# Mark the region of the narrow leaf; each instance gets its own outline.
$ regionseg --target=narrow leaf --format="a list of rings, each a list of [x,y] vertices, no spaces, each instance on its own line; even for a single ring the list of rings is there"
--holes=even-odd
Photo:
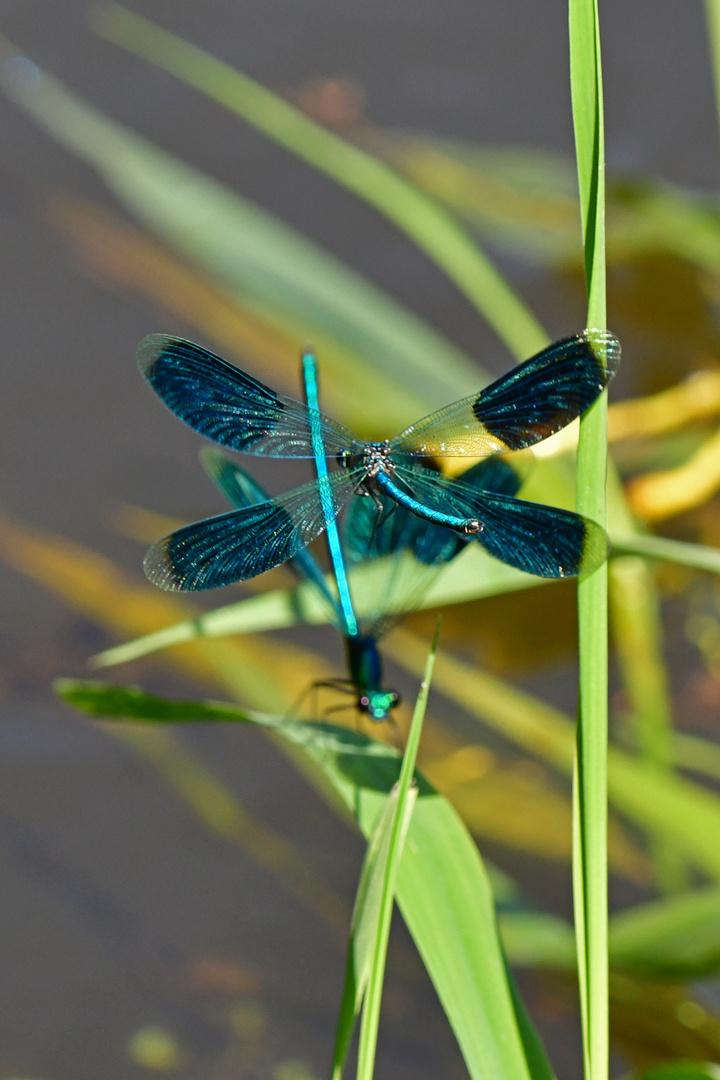
[[[586,1080],[605,1080],[609,1068],[607,942],[607,727],[608,616],[607,567],[606,563],[578,585],[580,666],[577,746],[574,785],[574,840],[573,883],[585,1073]],[[604,117],[597,0],[569,0],[571,88],[588,298],[588,327],[606,330],[605,263]],[[605,526],[607,522],[606,482],[607,464],[607,397],[605,393],[581,419],[578,452],[578,511]]]
[[[363,1010],[360,1033],[357,1075],[359,1080],[372,1080],[380,1016],[380,1009],[392,912],[394,906],[397,875],[417,794],[417,788],[411,791],[437,648],[440,625],[438,621],[432,646],[427,658],[423,679],[416,702],[397,784],[397,798],[393,813],[386,827],[389,834],[387,858],[382,879],[382,892],[373,945],[373,952]]]
[[[542,348],[547,339],[540,325],[453,216],[377,158],[329,132],[287,102],[209,54],[117,4],[111,2],[98,9],[94,25],[105,37],[131,50],[193,86],[374,206],[417,243],[467,296],[518,359]]]

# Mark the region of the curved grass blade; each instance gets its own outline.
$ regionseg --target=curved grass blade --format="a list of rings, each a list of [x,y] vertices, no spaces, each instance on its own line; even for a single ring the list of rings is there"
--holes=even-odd
[[[535,1034],[514,991],[505,963],[499,938],[490,883],[477,848],[455,810],[419,775],[418,795],[397,877],[397,900],[457,1038],[472,1080],[551,1080],[552,1073]],[[259,723],[301,754],[307,768],[320,774],[333,791],[357,819],[363,834],[371,836],[400,772],[397,752],[354,731],[329,725],[285,720],[218,703],[217,708],[231,720]],[[62,688],[94,716],[106,715],[105,693],[114,716],[120,717],[124,688],[70,680]],[[172,703],[169,712],[172,722],[209,718],[207,703]],[[127,704],[135,720],[142,718],[143,692],[129,687]],[[162,700],[149,695],[149,718],[158,721]]]
[[[251,633],[288,628],[299,623],[319,624],[328,621],[328,609],[317,600],[313,587],[301,586],[293,591],[278,590],[220,607],[191,619],[108,649],[94,658],[94,663],[101,667],[124,663],[171,646],[204,637],[213,638],[239,633]],[[474,544],[463,555],[462,560],[450,564],[428,591],[420,596],[418,610],[476,599],[518,589],[535,587],[543,582],[484,555]],[[720,552],[715,548],[637,533],[611,534],[611,554],[636,554],[648,559],[671,562],[714,573],[720,573]],[[353,583],[360,601],[358,608],[361,615],[373,615],[371,607],[362,603],[362,595],[375,596],[386,575],[384,567],[367,564],[353,572]]]
[[[320,599],[312,582],[291,590],[278,590],[220,607],[106,650],[93,659],[93,664],[100,667],[116,665],[176,645],[202,638],[220,638],[230,635],[288,628],[299,623],[322,624],[329,620],[328,608]],[[424,609],[541,585],[544,580],[521,572],[485,554],[478,545],[469,545],[460,557],[452,561],[426,592],[422,592],[422,577],[414,594],[409,581],[413,567],[403,568],[403,584],[407,585],[406,596],[421,594],[417,608]],[[377,559],[354,568],[352,578],[354,604],[359,618],[374,618],[377,599],[387,581],[388,572],[385,560]],[[419,567],[420,576],[424,574],[424,567]]]
[[[106,38],[129,49],[196,88],[236,114],[274,140],[374,206],[418,244],[448,276],[463,291],[518,359],[540,348],[547,341],[543,329],[458,222],[446,210],[375,157],[331,133],[285,101],[206,52],[113,2],[97,9],[93,25]]]
[[[279,310],[287,313],[283,328],[297,341],[311,340],[322,353],[324,364],[339,380],[349,364],[367,364],[385,384],[387,393],[372,404],[377,424],[399,425],[443,399],[476,389],[481,372],[477,365],[430,326],[288,226],[214,180],[119,125],[66,90],[63,85],[25,59],[34,76],[25,80],[7,63],[0,83],[6,94],[35,119],[54,138],[93,167],[124,204],[152,230],[224,285],[230,296],[236,289],[245,308],[276,323]],[[19,59],[19,49],[0,37],[0,61]],[[401,414],[390,388],[404,386]],[[365,422],[373,425],[370,412]]]

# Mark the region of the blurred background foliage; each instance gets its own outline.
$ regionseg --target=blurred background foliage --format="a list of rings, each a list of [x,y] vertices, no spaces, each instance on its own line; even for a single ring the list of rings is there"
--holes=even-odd
[[[459,346],[338,259],[242,194],[140,137],[75,95],[3,40],[0,50],[4,91],[52,137],[96,170],[120,203],[116,212],[57,183],[37,200],[42,220],[92,279],[111,291],[148,300],[168,331],[177,323],[283,392],[298,394],[298,344],[312,340],[320,357],[325,408],[366,437],[387,435],[438,404],[471,392],[485,375]],[[610,804],[612,1038],[623,1069],[642,1069],[662,1060],[720,1061],[720,748],[716,737],[720,696],[720,587],[715,576],[687,565],[624,554],[612,563],[613,672]],[[571,849],[569,788],[574,738],[575,589],[572,583],[548,585],[508,572],[473,551],[447,589],[436,678],[419,759],[424,774],[458,809],[490,863],[509,961],[532,975],[531,1010],[541,1023],[575,1015],[574,943],[556,893],[558,867],[566,871]],[[609,440],[622,489],[611,495],[611,533],[653,535],[712,548],[720,548],[720,199],[654,177],[612,174],[608,179],[609,324],[624,338],[626,360],[609,412]],[[532,351],[544,332],[495,267],[512,263],[541,274],[569,307],[580,307],[583,283],[574,162],[560,154],[521,146],[482,146],[449,137],[380,128],[364,111],[362,86],[347,78],[317,78],[275,96],[214,69],[212,59],[198,55],[191,80],[289,148],[311,131],[306,158],[390,216],[401,227],[404,190],[426,210],[426,234],[407,232],[433,255],[431,237],[446,229],[445,268],[465,289],[515,354]],[[284,714],[310,682],[337,670],[337,650],[327,657],[327,636],[294,630],[288,575],[281,569],[239,591],[215,635],[183,642],[144,660],[164,639],[135,646],[132,679],[153,680],[151,664],[170,666],[182,679],[267,712]],[[209,829],[269,871],[290,894],[341,938],[349,904],[279,831],[258,820],[195,746],[169,730],[108,725],[106,732],[141,756]],[[161,594],[95,551],[6,516],[0,523],[0,558],[119,641],[150,635],[204,614],[194,603]],[[226,960],[193,969],[191,979],[223,999],[224,1061],[252,1063],[264,1024],[252,976]],[[416,685],[436,616],[435,609],[415,614],[387,641],[386,652],[403,687]],[[572,432],[535,461],[528,496],[573,504]],[[99,31],[173,71],[176,45],[109,7],[96,20]],[[116,506],[114,527],[142,547],[171,526],[182,509],[169,498],[164,506]],[[126,1053],[142,1069],[183,1072],[189,1059],[165,1031],[148,1027],[135,1033]],[[344,177],[334,138],[352,150]],[[304,1065],[290,1062],[282,1076],[303,1075]],[[398,945],[399,966],[414,964]],[[105,664],[131,655],[109,651]],[[267,632],[250,633],[254,619]]]

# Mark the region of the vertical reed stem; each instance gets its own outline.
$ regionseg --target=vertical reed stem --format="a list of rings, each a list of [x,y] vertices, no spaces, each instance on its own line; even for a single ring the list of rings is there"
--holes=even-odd
[[[608,1074],[607,846],[607,745],[608,707],[607,688],[608,642],[607,565],[603,566],[578,585],[580,669],[579,704],[573,811],[573,880],[585,1071],[586,1080],[605,1080]],[[606,329],[605,249],[604,128],[599,26],[597,0],[569,0],[571,86],[588,296],[588,327]],[[606,490],[607,454],[606,422],[607,402],[605,393],[581,420],[578,466],[577,506],[580,512],[604,525],[607,519]]]

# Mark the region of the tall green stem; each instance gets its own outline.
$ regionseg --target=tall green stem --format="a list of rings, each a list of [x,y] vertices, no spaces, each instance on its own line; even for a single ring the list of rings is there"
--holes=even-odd
[[[575,916],[586,1080],[603,1080],[608,1076],[607,843],[607,738],[608,716],[607,684],[608,644],[607,568],[606,564],[578,585],[580,668],[579,705],[573,809],[573,869]],[[569,0],[571,86],[588,296],[588,327],[606,329],[605,249],[604,128],[600,42],[597,0]],[[607,402],[604,394],[582,419],[578,455],[578,511],[605,525],[607,518],[606,491],[607,453],[606,422]]]

